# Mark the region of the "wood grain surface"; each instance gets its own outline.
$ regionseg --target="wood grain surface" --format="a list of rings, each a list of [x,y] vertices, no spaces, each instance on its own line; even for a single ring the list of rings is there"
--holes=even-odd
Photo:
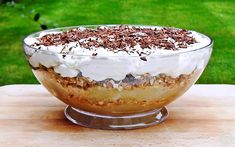
[[[168,106],[170,114],[166,121],[158,125],[144,129],[117,131],[89,129],[72,124],[64,118],[63,111],[66,105],[61,102],[52,96],[40,85],[9,85],[0,87],[0,146],[88,146],[99,146],[103,147],[108,146],[161,146],[165,147],[170,146],[204,146],[208,147],[225,146],[231,146],[235,147],[235,85],[195,85],[183,96]]]

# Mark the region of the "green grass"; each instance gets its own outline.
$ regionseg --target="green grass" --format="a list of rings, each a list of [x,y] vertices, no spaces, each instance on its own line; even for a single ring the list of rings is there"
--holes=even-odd
[[[198,83],[220,83],[235,84],[235,0],[227,1],[206,1],[183,0],[179,1],[147,0],[140,1],[132,0],[114,0],[110,1],[104,0],[97,1],[77,0],[44,1],[34,0],[36,1],[28,5],[29,1],[22,1],[14,6],[8,6],[4,4],[0,5],[0,85],[19,83],[37,83],[24,57],[22,49],[22,38],[29,34],[40,30],[40,25],[25,17],[22,17],[22,12],[18,10],[24,5],[28,4],[24,10],[28,15],[30,10],[34,9],[32,16],[38,11],[41,15],[40,21],[47,24],[49,28],[55,27],[70,26],[88,24],[142,24],[166,26],[171,26],[199,31],[199,32],[207,34],[213,38],[215,43],[214,46],[213,54],[208,66],[199,80]]]

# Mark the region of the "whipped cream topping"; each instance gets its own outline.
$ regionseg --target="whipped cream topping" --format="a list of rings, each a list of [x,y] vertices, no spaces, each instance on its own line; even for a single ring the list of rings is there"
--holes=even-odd
[[[75,77],[79,75],[86,77],[88,77],[93,80],[100,81],[111,78],[117,81],[123,80],[127,74],[131,74],[136,77],[146,73],[148,73],[154,76],[163,73],[173,77],[177,77],[181,74],[190,74],[197,68],[203,68],[207,62],[203,59],[211,52],[207,51],[188,52],[190,51],[199,49],[209,45],[211,41],[210,38],[194,31],[188,31],[190,32],[189,36],[195,38],[196,42],[192,44],[188,44],[186,48],[177,48],[177,50],[166,49],[157,47],[145,48],[138,44],[125,50],[114,51],[101,46],[97,47],[91,47],[88,49],[76,42],[70,42],[65,44],[51,45],[35,45],[35,43],[39,43],[38,39],[48,34],[57,34],[62,32],[57,32],[41,32],[38,37],[28,37],[23,41],[30,46],[25,46],[25,52],[29,57],[30,64],[34,67],[39,67],[40,64],[48,68],[53,68],[55,72],[64,77]],[[92,40],[103,41],[93,37],[89,37],[80,41],[84,42]],[[113,40],[113,36],[110,36],[109,40]],[[154,29],[160,27],[148,27]],[[81,28],[79,29],[83,30],[86,28]],[[137,35],[143,35],[142,33]]]

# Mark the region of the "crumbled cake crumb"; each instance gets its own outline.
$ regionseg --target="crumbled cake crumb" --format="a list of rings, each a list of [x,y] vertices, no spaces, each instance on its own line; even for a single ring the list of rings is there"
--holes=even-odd
[[[186,86],[187,84],[191,79],[191,74],[193,74],[193,73],[186,75],[187,74],[182,74],[175,78],[172,77],[162,73],[156,76],[151,76],[151,75],[147,73],[142,75],[137,78],[136,78],[130,74],[129,74],[125,76],[127,77],[120,81],[115,81],[112,79],[107,79],[102,81],[98,81],[92,80],[89,78],[81,76],[77,77],[63,77],[59,74],[55,72],[54,72],[53,68],[46,68],[46,67],[42,65],[37,69],[34,70],[39,70],[44,71],[50,73],[55,79],[56,77],[57,82],[66,87],[66,86],[79,87],[77,88],[87,89],[90,87],[95,87],[99,86],[107,88],[115,88],[121,91],[124,89],[131,89],[137,87],[144,87],[158,85],[165,87],[172,87],[176,85],[176,84],[182,87]]]

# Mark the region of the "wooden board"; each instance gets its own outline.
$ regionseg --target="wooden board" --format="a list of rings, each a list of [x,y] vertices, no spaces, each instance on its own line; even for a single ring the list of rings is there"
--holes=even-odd
[[[165,146],[231,146],[235,146],[235,85],[195,85],[183,96],[168,106],[170,115],[165,122],[155,126],[143,129],[119,131],[100,130],[84,128],[73,124],[66,120],[63,114],[64,104],[52,96],[40,85],[12,85],[0,87],[0,146],[86,146]]]

